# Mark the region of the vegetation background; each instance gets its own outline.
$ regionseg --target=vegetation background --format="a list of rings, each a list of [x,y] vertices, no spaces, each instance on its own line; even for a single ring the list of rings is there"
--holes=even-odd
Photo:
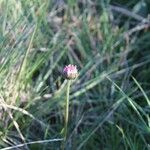
[[[72,84],[70,96],[69,128],[66,149],[71,150],[146,150],[150,149],[150,44],[150,0],[48,0],[0,0],[0,150],[16,149],[47,150],[59,150],[62,142],[62,136],[61,132],[64,125],[64,110],[66,91],[66,85],[67,81],[62,77],[61,73],[64,66],[69,64],[73,64],[77,65],[80,75]]]

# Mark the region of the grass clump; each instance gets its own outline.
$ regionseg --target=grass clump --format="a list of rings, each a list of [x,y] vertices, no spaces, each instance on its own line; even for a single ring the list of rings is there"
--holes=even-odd
[[[11,0],[0,0],[0,89],[0,148],[4,150],[13,148],[28,149],[60,149],[62,144],[63,138],[61,131],[64,124],[64,116],[66,89],[67,82],[63,78],[61,73],[64,66],[70,64],[75,64],[79,69],[79,77],[72,82],[70,94],[69,119],[67,132],[68,136],[66,140],[66,149],[90,149],[114,149],[112,150],[122,149],[145,150],[150,148],[150,106],[149,91],[150,55],[149,51],[150,45],[149,41],[150,35],[150,22],[148,18],[149,10],[149,0],[127,2],[114,0],[105,2],[96,0],[90,1],[71,0],[65,1],[61,0],[57,1],[41,0],[23,0],[19,1]]]

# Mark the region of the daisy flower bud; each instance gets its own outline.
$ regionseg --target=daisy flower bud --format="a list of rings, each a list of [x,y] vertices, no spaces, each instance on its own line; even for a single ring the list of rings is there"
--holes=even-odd
[[[72,80],[78,77],[78,71],[76,65],[73,65],[69,64],[69,65],[64,67],[63,72],[64,77],[69,80]]]

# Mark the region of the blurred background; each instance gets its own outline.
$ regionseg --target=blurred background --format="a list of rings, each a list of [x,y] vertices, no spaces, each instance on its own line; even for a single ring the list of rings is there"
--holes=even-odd
[[[79,72],[79,76],[76,80],[72,81],[70,97],[68,135],[65,150],[145,150],[150,149],[150,44],[150,0],[48,0],[0,0],[0,149],[19,149],[24,150],[28,149],[35,150],[57,150],[61,149],[62,137],[62,130],[64,126],[64,113],[67,81],[63,78],[62,71],[64,66],[70,64],[77,65]]]

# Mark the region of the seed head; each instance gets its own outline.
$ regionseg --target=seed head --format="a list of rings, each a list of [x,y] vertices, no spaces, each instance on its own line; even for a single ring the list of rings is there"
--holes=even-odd
[[[72,80],[78,77],[78,71],[76,65],[72,65],[70,64],[66,66],[65,66],[63,70],[63,74],[66,79],[71,80]]]

